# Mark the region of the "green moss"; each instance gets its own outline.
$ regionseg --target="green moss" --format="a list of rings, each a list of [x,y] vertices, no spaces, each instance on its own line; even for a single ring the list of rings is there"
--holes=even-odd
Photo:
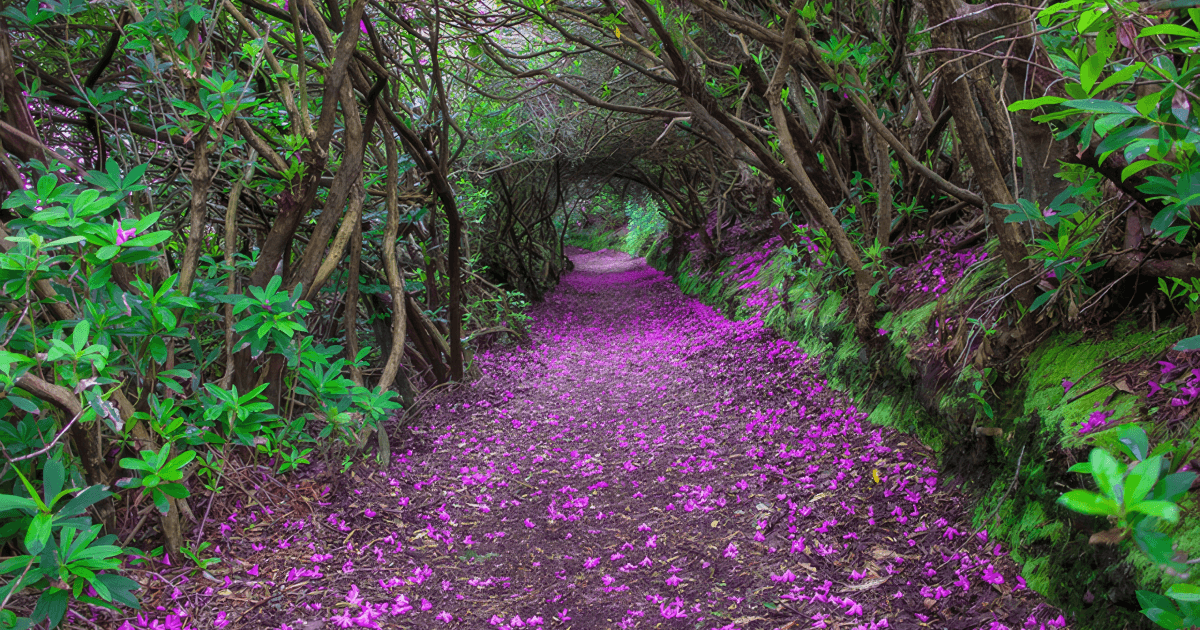
[[[879,398],[870,410],[867,420],[875,425],[886,426],[908,434],[915,435],[922,443],[940,452],[944,447],[944,439],[940,432],[933,430],[932,423],[928,422],[928,415],[909,396],[885,395]]]
[[[596,230],[589,230],[581,232],[567,234],[564,239],[564,244],[566,245],[578,247],[592,251],[596,251],[604,249],[617,249],[622,245],[623,239],[614,232],[608,232]]]
[[[1111,403],[1102,409],[1115,411],[1108,424],[1135,413],[1143,399],[1139,396],[1115,391],[1111,386],[1100,386],[1104,375],[1101,365],[1112,358],[1127,362],[1162,352],[1178,335],[1167,331],[1151,332],[1126,329],[1119,331],[1109,340],[1091,340],[1082,332],[1056,334],[1038,347],[1029,357],[1027,378],[1022,415],[1041,418],[1038,430],[1057,436],[1065,436],[1064,445],[1070,447],[1081,446],[1086,441],[1078,436],[1078,425],[1103,406],[1110,395],[1115,395]],[[1103,434],[1097,444],[1110,445],[1113,438]],[[1064,394],[1063,379],[1074,382],[1070,390]]]
[[[1052,592],[1053,592],[1052,585],[1054,581],[1048,571],[1050,564],[1049,557],[1035,557],[1024,563],[1021,574],[1029,588],[1048,597],[1053,597]]]

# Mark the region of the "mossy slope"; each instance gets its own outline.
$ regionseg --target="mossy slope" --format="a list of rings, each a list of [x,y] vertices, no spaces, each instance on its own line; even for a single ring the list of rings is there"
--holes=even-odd
[[[795,276],[782,254],[775,253],[751,275],[730,268],[730,260],[708,263],[704,270],[690,254],[675,266],[662,238],[647,254],[651,265],[673,275],[682,290],[738,319],[757,314],[783,337],[800,344],[809,354],[821,356],[825,373],[833,385],[851,394],[872,422],[912,434],[939,453],[944,468],[962,482],[975,499],[974,525],[1008,546],[1028,584],[1074,616],[1073,627],[1098,629],[1149,628],[1149,622],[1136,611],[1135,589],[1162,590],[1164,576],[1129,545],[1103,548],[1087,544],[1088,533],[1108,527],[1099,519],[1080,517],[1054,503],[1068,487],[1078,487],[1083,480],[1065,471],[1075,459],[1084,458],[1090,445],[1078,435],[1077,425],[1099,408],[1114,411],[1109,425],[1144,412],[1138,396],[1103,384],[1105,362],[1128,362],[1160,353],[1178,336],[1168,331],[1151,332],[1122,323],[1107,337],[1062,332],[1051,335],[1025,361],[1023,372],[1008,382],[992,383],[996,419],[987,423],[1004,431],[1002,438],[974,437],[969,419],[978,416],[968,395],[972,371],[951,374],[922,360],[921,347],[929,343],[935,317],[965,304],[983,283],[1003,272],[998,261],[981,265],[942,298],[905,311],[887,313],[880,319],[881,337],[870,349],[856,335],[838,292],[817,290],[814,284],[794,284]],[[1184,524],[1180,532],[1182,547],[1200,555],[1200,526]],[[1091,435],[1092,443],[1111,443],[1111,431]],[[755,298],[771,291],[779,304]],[[1064,392],[1063,379],[1076,382],[1069,392]]]

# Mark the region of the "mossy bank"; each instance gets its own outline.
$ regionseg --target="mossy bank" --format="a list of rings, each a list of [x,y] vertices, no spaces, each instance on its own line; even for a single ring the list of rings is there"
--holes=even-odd
[[[948,343],[944,328],[967,320],[961,312],[979,287],[1002,272],[998,261],[977,264],[947,292],[913,308],[885,313],[879,321],[879,338],[866,343],[858,338],[839,292],[823,288],[810,271],[799,271],[782,248],[721,259],[670,251],[670,240],[660,239],[647,255],[649,264],[673,276],[681,289],[738,320],[757,315],[782,336],[821,358],[830,383],[852,395],[871,422],[911,434],[937,451],[948,483],[960,483],[973,498],[975,528],[986,528],[991,539],[1006,543],[1027,584],[1072,615],[1070,627],[1102,630],[1153,627],[1138,611],[1136,589],[1163,591],[1164,575],[1128,543],[1116,546],[1089,545],[1089,534],[1109,527],[1103,520],[1073,513],[1054,503],[1062,493],[1084,481],[1066,468],[1085,457],[1091,445],[1112,442],[1111,431],[1078,436],[1078,425],[1096,410],[1111,410],[1113,420],[1144,412],[1144,396],[1107,384],[1109,368],[1159,355],[1178,339],[1179,329],[1147,330],[1126,321],[1103,333],[1055,332],[1041,342],[1012,377],[985,378],[979,369],[955,367],[930,349]],[[1185,518],[1176,534],[1184,550],[1200,551],[1196,522]],[[973,391],[993,407],[993,418],[987,417]]]

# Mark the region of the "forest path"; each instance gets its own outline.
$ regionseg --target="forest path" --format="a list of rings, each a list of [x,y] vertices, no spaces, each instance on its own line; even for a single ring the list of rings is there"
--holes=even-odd
[[[680,292],[667,276],[624,254],[605,251],[574,256],[576,268],[533,312],[532,348],[503,349],[476,357],[484,378],[449,394],[416,422],[410,444],[399,444],[391,469],[344,474],[306,518],[261,515],[281,525],[255,541],[234,535],[225,550],[256,575],[240,571],[202,617],[221,611],[239,627],[516,628],[741,628],[1033,628],[1058,626],[1062,617],[1024,586],[1003,547],[972,530],[960,495],[940,488],[927,451],[891,430],[874,427],[820,376],[816,362],[754,320],[734,322]]]

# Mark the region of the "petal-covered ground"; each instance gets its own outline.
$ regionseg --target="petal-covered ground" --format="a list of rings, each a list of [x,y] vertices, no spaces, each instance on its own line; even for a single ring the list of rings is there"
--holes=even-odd
[[[753,320],[734,322],[680,292],[665,275],[621,253],[600,252],[575,255],[576,270],[536,309],[532,348],[498,351],[476,357],[484,378],[443,397],[417,424],[389,470],[344,476],[332,486],[311,486],[319,501],[252,508],[221,517],[226,574],[181,579],[164,611],[130,622],[131,626],[182,625],[269,628],[661,628],[729,629],[814,628],[1063,628],[1062,616],[1026,588],[1002,547],[970,527],[961,495],[942,487],[928,451],[905,436],[866,424],[863,413],[823,381],[816,361]]]

